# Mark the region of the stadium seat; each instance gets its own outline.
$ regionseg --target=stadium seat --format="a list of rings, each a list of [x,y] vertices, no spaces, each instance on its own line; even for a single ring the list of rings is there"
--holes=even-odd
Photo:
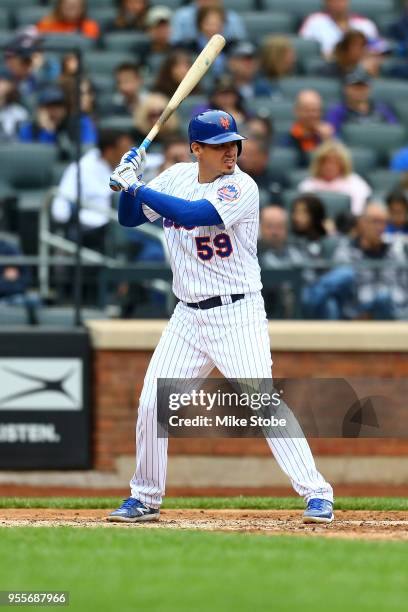
[[[380,100],[386,102],[392,106],[394,102],[402,99],[406,101],[408,98],[408,82],[401,79],[390,79],[378,78],[373,81],[373,96],[376,100]]]
[[[0,327],[17,326],[26,326],[29,322],[28,315],[28,311],[24,305],[12,305],[0,304]]]
[[[65,307],[59,306],[47,307],[42,308],[38,311],[39,321],[40,325],[50,327],[70,327],[74,326],[74,308],[67,306]],[[103,311],[89,308],[83,308],[81,312],[83,322],[84,321],[96,319],[99,320],[109,318]]]
[[[135,129],[134,122],[132,117],[124,116],[116,116],[115,115],[103,117],[99,122],[99,128],[104,129],[116,129],[122,131],[130,132]]]
[[[269,164],[273,169],[279,170],[285,173],[290,169],[295,169],[297,165],[297,152],[291,148],[281,147],[272,147],[271,154]]]
[[[398,19],[398,13],[394,12],[383,14],[377,16],[375,21],[378,28],[381,34],[385,37],[389,35],[390,28]],[[394,41],[387,41],[392,45]]]
[[[208,97],[204,95],[200,95],[191,95],[184,99],[179,108],[177,112],[182,121],[189,122],[192,116],[194,110],[198,107],[202,105],[208,105]]]
[[[58,161],[53,164],[52,173],[52,181],[53,185],[58,185],[61,179],[64,172],[68,166],[70,162],[62,162]]]
[[[14,12],[14,16],[15,22],[17,27],[22,27],[30,25],[35,25],[50,11],[50,7],[46,6],[28,6],[26,7],[22,7]]]
[[[309,170],[306,168],[301,168],[299,169],[294,169],[287,173],[288,179],[291,187],[293,188],[297,188],[301,181],[302,181],[307,177],[309,176]]]
[[[148,43],[148,38],[144,33],[138,32],[114,32],[106,34],[103,38],[103,44],[107,50],[114,51],[143,53]]]
[[[405,58],[401,57],[396,57],[390,56],[392,57],[387,57],[383,59],[380,67],[380,76],[387,79],[392,78],[396,70],[404,70],[404,73],[408,73],[407,66],[407,62]]]
[[[320,45],[317,41],[313,40],[305,39],[301,37],[297,36],[288,36],[295,50],[298,59],[302,62],[308,58],[321,56],[320,49]]]
[[[406,128],[408,128],[408,107],[407,100],[403,98],[403,99],[394,100],[393,107],[395,111],[398,116],[399,120],[403,123]]]
[[[350,196],[344,194],[331,192],[321,191],[316,191],[314,194],[322,200],[325,206],[326,212],[328,217],[332,219],[336,219],[340,214],[351,215],[351,200]]]
[[[95,7],[115,7],[117,3],[116,4],[116,0],[87,0],[87,4],[88,10]]]
[[[42,4],[42,0],[1,0],[1,9],[7,9],[16,10],[23,9],[29,6],[33,6]]]
[[[61,51],[70,51],[79,48],[84,51],[96,47],[96,40],[83,36],[79,34],[46,34],[44,37],[44,47],[51,47],[56,50]]]
[[[302,68],[303,72],[307,75],[316,75],[320,74],[320,70],[324,68],[327,64],[327,61],[322,57],[308,57],[304,58],[297,58]]]
[[[7,45],[11,40],[13,36],[13,32],[10,30],[0,30],[0,47],[3,47]]]
[[[96,6],[88,8],[88,14],[90,18],[97,22],[103,31],[107,24],[115,19],[117,12],[114,6]]]
[[[241,14],[247,29],[249,39],[254,43],[258,44],[267,36],[273,34],[287,34],[296,32],[296,25],[294,17],[288,13],[284,12],[267,13],[257,12],[247,12]]]
[[[352,158],[353,166],[353,170],[358,173],[366,177],[369,172],[376,166],[378,160],[378,156],[376,152],[371,149],[357,146],[350,146],[349,148]]]
[[[391,13],[396,9],[394,0],[350,0],[350,7],[352,12],[357,13],[364,16],[369,18],[376,22],[378,17],[382,15]]]
[[[282,10],[283,7],[289,12],[294,15],[299,19],[302,19],[313,12],[320,11],[322,7],[322,3],[321,0],[261,0],[264,10]]]
[[[313,89],[320,93],[320,94],[325,101],[330,100],[338,100],[340,93],[340,84],[338,80],[321,77],[288,77],[280,79],[279,84],[282,94],[287,98],[294,100],[299,92],[304,89]]]
[[[92,83],[98,95],[101,93],[103,94],[108,93],[112,93],[115,88],[115,79],[113,73],[104,74],[100,73],[96,73],[91,76]]]
[[[54,147],[46,144],[26,143],[10,143],[0,145],[0,180],[4,180],[16,188],[35,189],[47,187],[52,183],[52,166],[56,159],[56,151]]]
[[[134,54],[128,54],[120,52],[89,51],[84,56],[84,66],[91,79],[95,73],[104,75],[114,73],[116,67],[125,62],[128,63],[137,63],[137,59]]]
[[[174,10],[184,4],[183,0],[165,0],[163,3],[163,0],[150,0],[150,5],[153,6],[158,5],[162,6],[164,5]],[[224,6],[226,6],[227,2],[224,2]],[[239,4],[239,0],[235,0],[238,2]],[[240,9],[235,9],[238,10]]]
[[[9,12],[6,10],[4,10],[0,12],[0,31],[2,30],[6,30],[10,27],[11,23],[10,16]]]
[[[283,120],[288,120],[293,119],[293,101],[289,99],[273,98],[268,97],[258,97],[251,101],[251,110],[262,116],[270,116],[274,121]]]
[[[292,210],[292,206],[294,199],[298,197],[300,194],[298,190],[296,189],[286,189],[283,193],[282,198],[282,202],[285,209],[287,210],[288,214],[290,214]]]
[[[279,119],[278,121],[274,121],[274,131],[275,137],[277,142],[281,142],[281,139],[288,136],[289,133],[293,124],[293,119],[291,118],[289,119]]]
[[[223,7],[227,10],[233,10],[239,13],[251,11],[256,10],[257,6],[257,0],[223,0]],[[162,3],[161,0],[156,0],[157,5],[158,4]],[[165,3],[168,4],[168,2]]]
[[[392,170],[377,168],[368,174],[367,178],[371,186],[375,192],[389,192],[396,188],[400,185],[402,177],[402,173],[390,171]]]
[[[400,125],[392,125],[383,123],[361,124],[351,124],[345,125],[342,130],[342,135],[346,143],[352,146],[361,146],[373,149],[379,154],[381,161],[385,161],[388,156],[389,151],[405,144],[406,140],[406,131],[404,127]]]

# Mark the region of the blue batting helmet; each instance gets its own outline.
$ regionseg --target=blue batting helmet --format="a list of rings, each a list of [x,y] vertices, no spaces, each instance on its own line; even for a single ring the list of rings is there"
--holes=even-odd
[[[219,144],[227,142],[237,141],[238,151],[239,156],[242,150],[242,140],[247,139],[238,133],[236,122],[232,115],[222,110],[207,110],[192,118],[189,124],[188,132],[190,147],[193,142],[209,144]]]

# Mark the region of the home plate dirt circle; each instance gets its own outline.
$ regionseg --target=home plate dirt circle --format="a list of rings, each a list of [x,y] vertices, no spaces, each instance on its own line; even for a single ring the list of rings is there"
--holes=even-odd
[[[109,511],[98,509],[47,509],[0,509],[0,527],[48,527],[52,526],[93,527],[139,529],[181,529],[249,533],[258,533],[264,535],[281,535],[285,534],[332,537],[351,539],[390,540],[408,540],[408,512],[396,511],[336,511],[334,522],[328,525],[304,525],[301,521],[302,512],[298,510],[230,510],[170,509],[161,511],[160,521],[134,524],[108,522],[106,518]]]

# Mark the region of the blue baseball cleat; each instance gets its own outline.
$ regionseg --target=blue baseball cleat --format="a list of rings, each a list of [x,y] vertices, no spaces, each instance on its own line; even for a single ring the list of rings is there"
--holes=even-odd
[[[303,523],[328,523],[332,522],[334,518],[333,507],[333,503],[324,499],[314,498],[309,500],[308,504],[303,516]]]
[[[154,509],[147,506],[137,499],[130,497],[124,501],[123,504],[116,510],[111,513],[107,518],[108,521],[117,522],[138,522],[158,520],[160,512],[159,509]]]

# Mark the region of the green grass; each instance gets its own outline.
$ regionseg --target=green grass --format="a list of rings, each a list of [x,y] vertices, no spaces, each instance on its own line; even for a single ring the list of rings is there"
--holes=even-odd
[[[165,498],[163,508],[232,509],[300,509],[304,507],[303,501],[296,497],[285,497],[281,498],[267,497],[247,497],[240,496],[228,498],[218,497]],[[116,507],[121,501],[118,497],[103,498],[101,497],[91,498],[60,497],[40,498],[5,497],[0,499],[0,508],[73,508],[78,509],[85,508],[94,508],[107,509]],[[335,505],[336,509],[363,510],[408,510],[408,498],[339,497]]]
[[[0,590],[68,590],[70,594],[69,610],[82,612],[125,612],[129,611],[208,612],[300,611],[305,612],[386,612],[405,610],[408,598],[407,567],[407,545],[399,542],[348,541],[287,536],[265,537],[254,535],[144,529],[133,526],[128,528],[109,529],[41,528],[0,528]]]

